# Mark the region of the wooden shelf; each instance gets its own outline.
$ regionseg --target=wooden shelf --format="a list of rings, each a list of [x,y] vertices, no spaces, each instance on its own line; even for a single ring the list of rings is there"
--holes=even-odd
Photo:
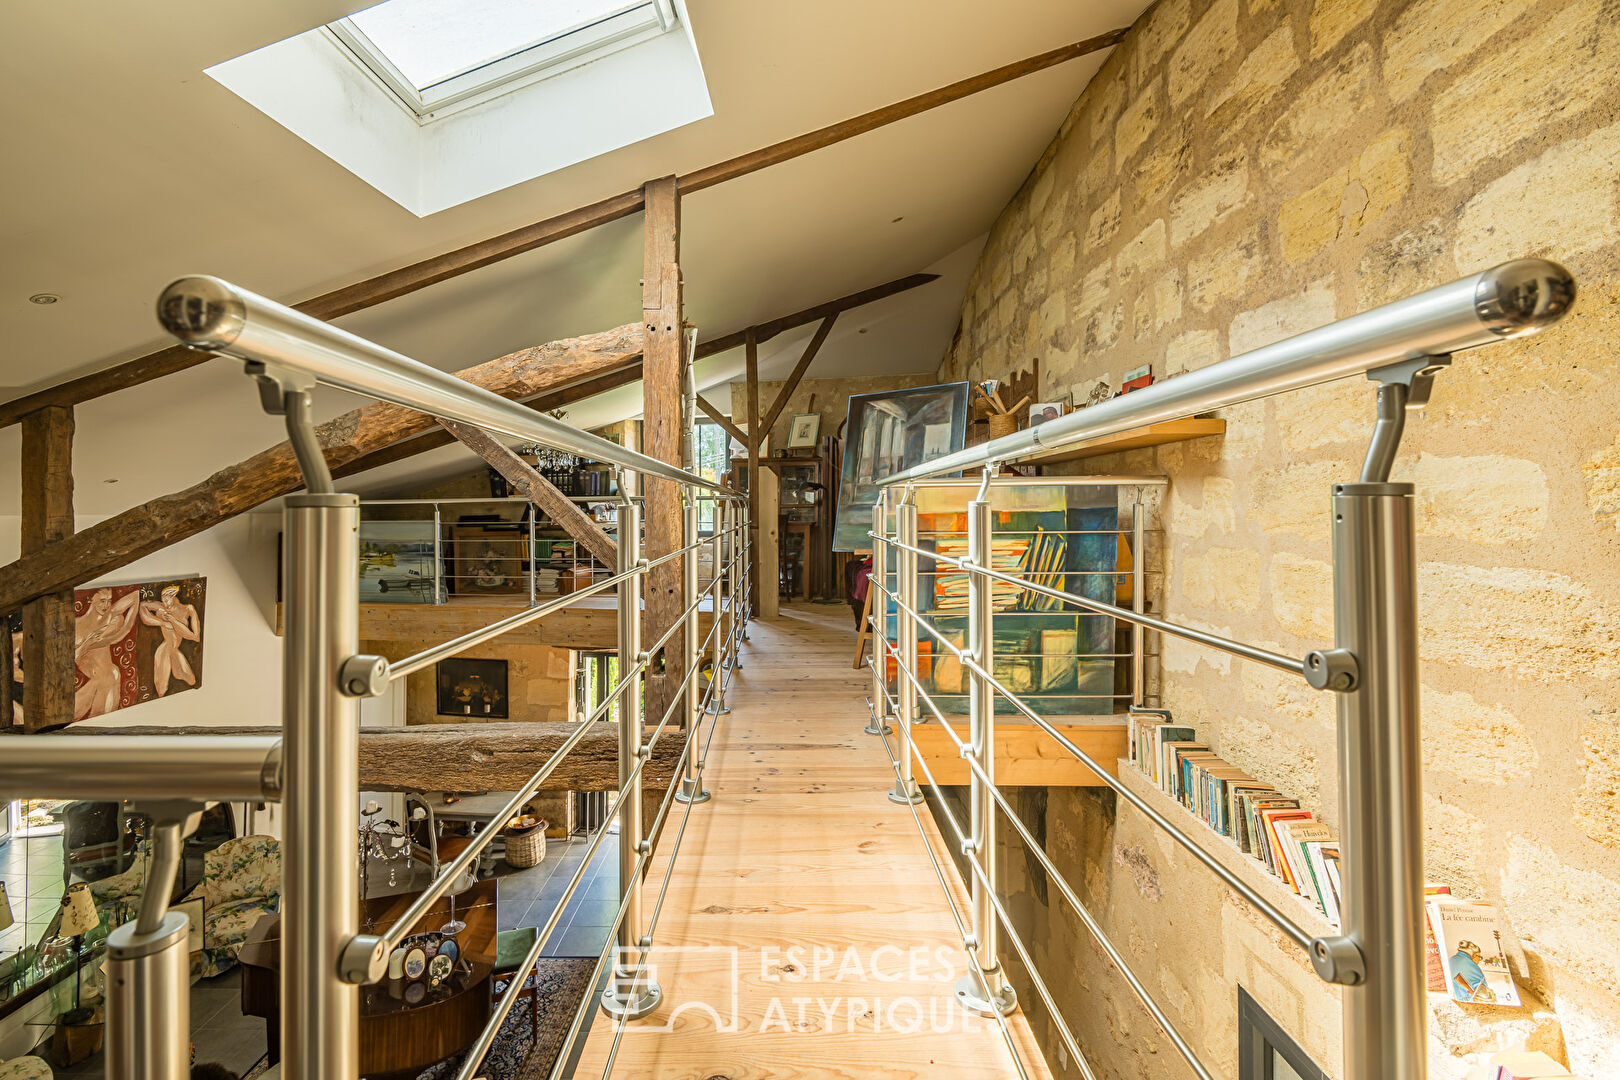
[[[1192,439],[1225,434],[1226,421],[1218,418],[1190,418],[1150,425],[1090,440],[1074,445],[1021,459],[1019,463],[1041,465],[1059,463]]]
[[[996,758],[994,775],[1000,786],[1101,786],[1103,781],[1038,726],[998,717],[995,726]],[[1101,765],[1113,763],[1128,747],[1125,717],[1108,715],[1091,717],[1050,717],[1054,726]],[[912,738],[937,782],[943,785],[967,785],[970,781],[970,769],[936,718],[912,726]],[[952,727],[959,738],[967,736],[968,716],[951,717]],[[926,782],[919,771],[918,782]]]
[[[1190,811],[1158,788],[1124,756],[1117,761],[1116,777],[1128,788],[1197,842],[1202,849],[1257,893],[1296,921],[1306,932],[1316,936],[1330,936],[1338,933],[1338,929],[1313,902],[1301,897],[1256,859],[1241,852],[1233,842],[1216,832]],[[1212,887],[1224,890],[1228,888],[1201,866],[1191,872],[1208,875]]]

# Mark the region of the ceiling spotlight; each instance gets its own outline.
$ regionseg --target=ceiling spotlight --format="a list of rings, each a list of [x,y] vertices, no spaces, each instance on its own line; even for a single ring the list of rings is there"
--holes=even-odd
[[[61,298],[58,294],[50,293],[39,293],[31,295],[28,299],[32,303],[38,305],[50,305],[58,303]]]

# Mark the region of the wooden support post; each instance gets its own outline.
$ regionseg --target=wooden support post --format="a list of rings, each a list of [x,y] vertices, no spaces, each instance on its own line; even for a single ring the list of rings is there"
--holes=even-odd
[[[765,434],[760,431],[758,399],[758,347],[753,329],[749,328],[745,334],[745,369],[748,421],[749,515],[753,557],[749,560],[750,584],[753,599],[751,607],[753,613],[761,614],[761,580],[759,571],[761,554],[759,543],[761,537],[760,522],[760,448]],[[769,587],[774,590],[776,586],[773,581]]]
[[[670,176],[644,184],[643,355],[643,454],[678,467],[683,464],[683,390],[685,369],[682,292],[679,264],[680,222],[680,195],[675,177]],[[676,626],[663,651],[663,663],[649,669],[646,697],[647,720],[655,724],[664,714],[687,672],[683,618],[686,602],[681,562],[673,559],[654,569],[646,580],[644,641],[651,643]],[[683,493],[675,482],[644,476],[645,556],[654,560],[683,546]]]
[[[72,449],[75,422],[72,408],[51,405],[23,418],[21,458],[21,551],[24,556],[40,553],[74,533]],[[30,732],[70,723],[74,719],[75,675],[75,623],[72,587],[34,599],[23,606],[24,726]]]
[[[757,482],[752,489],[756,491],[759,516],[756,555],[753,563],[757,570],[757,608],[760,618],[773,619],[779,615],[780,591],[780,526],[779,476],[775,470],[767,466],[757,470]]]
[[[510,483],[516,491],[545,513],[572,538],[582,545],[611,572],[617,566],[617,545],[580,507],[548,481],[509,447],[481,429],[441,419],[439,423],[459,441],[473,451]]]

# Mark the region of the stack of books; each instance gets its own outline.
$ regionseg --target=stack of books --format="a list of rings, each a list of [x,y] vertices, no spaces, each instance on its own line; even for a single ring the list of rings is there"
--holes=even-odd
[[[536,592],[540,594],[554,595],[559,592],[560,571],[558,569],[542,565],[538,565],[535,570],[536,579],[535,584]]]
[[[1339,844],[1335,833],[1300,806],[1299,801],[1222,760],[1205,744],[1198,741],[1195,728],[1175,723],[1166,711],[1135,711],[1128,715],[1129,756],[1134,767],[1165,793],[1319,909],[1336,926],[1340,920]]]

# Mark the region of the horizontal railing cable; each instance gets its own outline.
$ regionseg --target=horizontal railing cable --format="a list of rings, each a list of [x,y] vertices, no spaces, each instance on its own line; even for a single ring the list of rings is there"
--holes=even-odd
[[[998,787],[973,755],[967,742],[959,738],[948,724],[943,727],[959,754],[981,781],[1055,884],[1101,947],[1118,968],[1130,987],[1201,1080],[1214,1080],[1179,1031],[1147,990],[1048,856],[1044,849],[1023,823]],[[907,669],[905,673],[919,698],[933,708],[932,700],[915,675]],[[932,784],[931,772],[913,742],[911,753]],[[883,640],[898,668],[903,666],[893,645]],[[977,863],[968,859],[976,873],[983,874]]]
[[[1098,613],[1178,637],[1304,677],[1306,672],[1306,662],[1217,635],[1172,623],[1149,615],[1043,585],[974,564],[967,560],[950,557],[884,537],[875,537],[885,544],[911,552],[967,573],[978,574],[996,581],[1014,585],[1043,596],[1078,605]]]

